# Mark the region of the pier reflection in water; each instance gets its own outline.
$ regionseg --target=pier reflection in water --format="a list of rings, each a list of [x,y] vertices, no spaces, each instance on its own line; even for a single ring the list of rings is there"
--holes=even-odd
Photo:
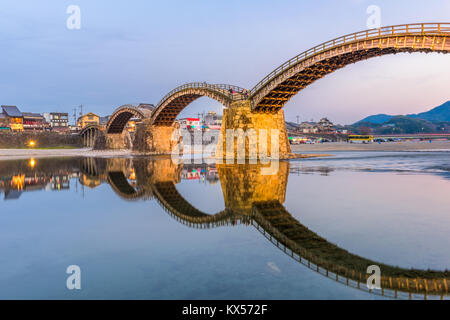
[[[6,199],[11,199],[10,194],[42,189],[63,190],[71,186],[65,182],[75,178],[82,188],[87,187],[93,189],[108,184],[117,196],[126,201],[156,201],[170,217],[191,228],[210,229],[227,226],[231,227],[241,225],[254,227],[264,237],[290,257],[312,270],[343,285],[366,291],[372,294],[396,298],[426,298],[433,296],[440,298],[447,298],[450,272],[437,270],[433,271],[398,267],[353,254],[313,232],[285,208],[286,193],[289,175],[293,170],[289,162],[281,162],[278,172],[273,175],[260,175],[261,165],[213,165],[175,164],[169,159],[150,160],[143,158],[84,158],[80,159],[40,159],[31,166],[28,160],[3,162],[0,170],[1,180],[1,187]],[[189,201],[189,196],[184,197],[177,187],[183,180],[196,180],[201,179],[213,185],[219,182],[223,196],[223,209],[216,212],[208,213],[199,209]],[[367,266],[378,265],[382,269],[381,290],[368,290],[366,284]],[[325,167],[317,170],[322,175],[328,175],[332,170]],[[315,170],[306,169],[303,173],[309,173]]]

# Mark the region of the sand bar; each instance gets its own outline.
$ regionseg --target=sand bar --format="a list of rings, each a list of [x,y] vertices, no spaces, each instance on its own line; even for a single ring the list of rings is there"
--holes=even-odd
[[[354,144],[342,142],[336,143],[310,144],[292,145],[292,152],[302,153],[294,158],[307,158],[313,156],[329,156],[329,154],[305,154],[305,152],[319,152],[348,151],[428,151],[450,151],[450,141],[434,141],[430,143],[427,141],[407,141],[399,143],[397,142],[362,144]],[[0,149],[0,160],[5,160],[49,157],[76,157],[80,156],[87,157],[122,157],[138,155],[130,150],[94,150],[87,148],[81,149]]]
[[[450,141],[434,141],[431,143],[428,141],[405,141],[401,142],[392,142],[364,144],[355,144],[343,142],[328,143],[291,145],[292,152],[317,152],[350,151],[425,151],[429,150],[431,151],[446,150],[450,151]]]

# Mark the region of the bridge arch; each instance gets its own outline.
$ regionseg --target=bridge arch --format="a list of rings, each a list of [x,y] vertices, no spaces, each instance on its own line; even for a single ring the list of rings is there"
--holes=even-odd
[[[450,53],[450,23],[424,23],[422,24],[411,24],[391,26],[367,30],[350,34],[328,41],[299,54],[281,65],[260,81],[250,92],[251,107],[253,111],[266,112],[275,112],[279,110],[294,96],[300,91],[315,81],[347,65],[378,56],[407,52],[431,52]]]
[[[198,82],[185,84],[174,89],[161,99],[152,114],[152,124],[159,126],[168,126],[172,125],[179,113],[186,107],[195,100],[201,97],[209,97],[219,102],[226,107],[229,107],[233,101],[245,99],[248,91],[243,88],[235,86],[223,84],[217,84],[199,83]]]
[[[83,145],[85,147],[94,147],[95,140],[96,140],[102,128],[98,125],[89,125],[82,129],[79,134],[82,139]]]
[[[106,132],[109,134],[121,134],[129,120],[134,117],[141,119],[149,118],[153,110],[151,107],[147,107],[147,105],[142,105],[136,106],[128,104],[127,105],[123,105],[116,109],[110,118],[106,126]]]

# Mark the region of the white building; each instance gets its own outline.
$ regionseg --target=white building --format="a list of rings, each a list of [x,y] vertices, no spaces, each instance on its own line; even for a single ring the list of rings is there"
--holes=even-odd
[[[178,122],[180,125],[180,129],[193,129],[195,130],[202,129],[201,125],[200,120],[199,118],[181,118],[183,119],[179,119]]]
[[[302,122],[300,125],[300,131],[303,133],[316,133],[320,130],[315,122]]]
[[[205,116],[204,123],[205,127],[209,129],[216,130],[220,130],[222,123],[223,116],[221,115],[217,115],[217,113],[213,111],[211,111]]]

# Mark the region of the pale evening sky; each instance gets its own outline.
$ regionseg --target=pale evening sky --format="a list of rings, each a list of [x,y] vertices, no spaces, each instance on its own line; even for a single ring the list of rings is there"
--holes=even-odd
[[[450,22],[450,0],[422,1],[401,0],[391,1],[358,0],[324,1],[250,0],[206,1],[154,1],[56,0],[32,1],[2,0],[0,4],[0,43],[2,62],[0,66],[0,104],[16,105],[23,111],[37,112],[60,111],[72,113],[75,106],[83,104],[84,110],[106,115],[122,104],[143,102],[156,104],[168,91],[181,84],[194,81],[233,84],[251,89],[257,82],[283,62],[315,45],[345,34],[366,29],[367,10],[368,5],[378,5],[381,9],[381,22],[383,26],[397,24],[420,22]],[[400,114],[421,112],[450,100],[450,55],[416,53],[381,57],[351,65],[321,79],[298,94],[285,107],[287,121],[295,121],[298,114],[303,121],[327,116],[336,123],[351,123],[368,115],[379,113]],[[194,115],[201,111],[220,110],[221,106],[213,100],[202,98],[187,108],[182,115]],[[66,26],[68,5],[78,5],[81,10],[81,30],[69,30]]]

